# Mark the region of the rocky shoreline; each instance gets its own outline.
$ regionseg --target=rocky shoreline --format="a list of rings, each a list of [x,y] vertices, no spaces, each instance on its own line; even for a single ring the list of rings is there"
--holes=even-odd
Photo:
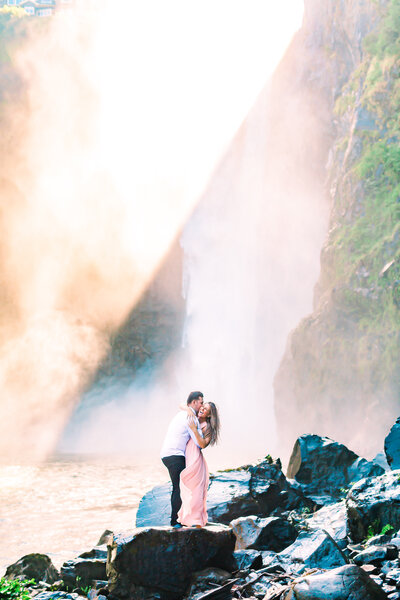
[[[94,600],[188,600],[236,598],[256,598],[268,600],[378,600],[383,599],[400,600],[400,422],[398,418],[385,441],[385,453],[369,462],[337,442],[317,435],[303,435],[296,441],[285,478],[279,459],[275,461],[269,456],[258,463],[218,473],[211,477],[208,500],[210,524],[201,529],[185,528],[176,531],[167,525],[169,506],[169,485],[158,486],[143,496],[137,515],[136,528],[125,532],[105,531],[95,548],[65,563],[59,573],[46,555],[30,554],[7,568],[6,580],[25,580],[29,597],[39,600],[79,600],[82,596]]]

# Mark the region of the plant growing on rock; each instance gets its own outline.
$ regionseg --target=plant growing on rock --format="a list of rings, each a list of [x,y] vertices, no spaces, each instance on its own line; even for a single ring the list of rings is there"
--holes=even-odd
[[[29,586],[35,583],[35,580],[22,581],[19,579],[7,579],[3,576],[0,580],[0,600],[29,600],[30,596],[28,589]]]

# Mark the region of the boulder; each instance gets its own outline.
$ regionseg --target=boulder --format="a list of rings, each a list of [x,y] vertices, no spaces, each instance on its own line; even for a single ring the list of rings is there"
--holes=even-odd
[[[226,583],[231,577],[230,573],[221,569],[215,568],[208,568],[198,572],[194,573],[191,580],[189,591],[186,597],[187,600],[196,600],[206,592],[207,592],[218,586],[218,587]]]
[[[347,516],[345,500],[323,507],[307,518],[306,523],[308,529],[313,531],[324,529],[335,541],[342,550],[347,547]]]
[[[107,571],[110,595],[119,599],[151,597],[172,600],[184,596],[194,572],[210,567],[216,567],[231,572],[234,563],[232,555],[235,543],[235,536],[230,528],[220,525],[201,528],[172,529],[167,527],[151,528],[138,528],[132,531],[113,535],[113,539],[108,548]]]
[[[387,461],[389,465],[392,470],[400,469],[400,416],[394,424],[386,438],[385,437],[384,449]]]
[[[300,571],[305,567],[311,568],[332,569],[336,567],[345,565],[348,562],[345,556],[331,536],[325,530],[318,530],[310,533],[306,532],[301,533],[293,544],[277,555],[278,560],[289,566],[292,571]]]
[[[16,562],[7,567],[5,577],[9,579],[18,578],[24,579],[26,580],[35,579],[35,581],[43,581],[47,583],[53,583],[61,577],[49,557],[43,554],[33,553],[24,556]]]
[[[346,504],[348,528],[349,534],[354,542],[359,542],[365,539],[368,534],[368,529],[372,527],[376,533],[380,532],[384,526],[391,525],[397,530],[400,525],[400,471],[389,471],[378,477],[365,479],[353,485],[346,499]]]
[[[308,575],[298,580],[286,594],[282,596],[282,600],[385,600],[387,597],[385,593],[373,580],[370,576],[359,567],[355,565],[346,565],[326,572]]]
[[[84,587],[91,586],[95,580],[106,580],[107,576],[106,573],[107,551],[106,546],[98,546],[74,559],[69,560],[64,563],[61,568],[61,576],[64,583],[67,588],[72,589],[79,587]]]
[[[311,500],[304,497],[302,491],[288,481],[282,472],[280,463],[269,460],[264,460],[257,464],[220,472],[210,476],[210,485],[207,496],[207,505],[209,521],[226,524],[239,517],[251,515],[268,516],[276,509],[289,510],[293,508],[314,508],[314,504]],[[136,527],[148,527],[170,525],[170,510],[171,484],[166,484],[154,488],[144,495],[140,502],[136,518]]]
[[[388,560],[392,560],[398,557],[398,550],[396,546],[387,545],[385,546],[370,546],[354,556],[353,559],[354,563],[360,566],[366,564],[371,564],[376,565],[380,564],[384,561]]]
[[[263,565],[263,556],[260,551],[249,549],[242,550],[237,550],[233,553],[234,563],[234,571],[244,570],[244,571],[252,569],[255,570],[260,569]]]
[[[232,521],[230,524],[236,537],[236,550],[251,548],[259,550],[271,550],[277,552],[281,551],[294,542],[298,534],[297,530],[286,520],[279,517],[260,518],[255,516],[241,517]]]
[[[298,482],[306,495],[311,496],[317,503],[319,497],[326,495],[337,499],[349,485],[365,477],[381,475],[384,471],[383,467],[361,458],[345,446],[329,438],[308,434],[300,437],[296,440],[288,466],[287,477]]]

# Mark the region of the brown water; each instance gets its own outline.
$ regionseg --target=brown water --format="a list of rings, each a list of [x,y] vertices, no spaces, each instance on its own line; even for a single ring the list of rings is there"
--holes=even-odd
[[[0,575],[3,575],[6,567],[27,553],[38,552],[48,554],[57,568],[65,561],[94,546],[105,529],[116,531],[134,527],[137,508],[142,495],[153,486],[166,481],[169,477],[161,463],[135,465],[133,459],[101,461],[97,458],[60,456],[40,465],[0,465]]]

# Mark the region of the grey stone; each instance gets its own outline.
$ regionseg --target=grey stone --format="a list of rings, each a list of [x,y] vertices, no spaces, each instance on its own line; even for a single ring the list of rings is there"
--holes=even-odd
[[[343,489],[348,487],[352,483],[368,476],[384,474],[384,469],[378,465],[361,458],[345,446],[329,438],[308,434],[299,437],[295,443],[289,463],[287,473],[288,478],[294,478],[301,486],[306,495],[310,495],[317,501],[315,497],[327,495],[336,498],[340,495]]]
[[[165,527],[153,528],[140,528],[124,533],[114,534],[112,543],[108,547],[107,571],[109,582],[108,587],[111,595],[121,599],[143,597],[145,592],[159,598],[170,599],[183,597],[188,587],[192,574],[207,567],[216,567],[230,572],[233,566],[233,553],[235,542],[234,534],[230,528],[221,525],[204,527],[200,529],[174,529]]]
[[[378,531],[388,524],[392,525],[396,530],[400,525],[400,471],[390,471],[378,477],[372,477],[364,479],[353,485],[346,499],[347,521],[349,534],[353,541],[358,542],[364,540],[367,536],[369,527],[372,526]]]
[[[309,533],[305,532],[300,534],[296,541],[282,552],[277,555],[277,558],[289,564],[292,569],[298,571],[297,567],[303,565],[309,568],[314,568],[331,569],[336,567],[346,565],[347,559],[336,543],[326,531],[320,530]]]
[[[5,577],[9,579],[15,578],[19,578],[27,580],[32,579],[49,583],[55,583],[60,577],[50,558],[46,555],[37,553],[33,553],[24,556],[15,563],[8,566],[6,570]]]
[[[61,568],[61,576],[65,585],[71,589],[78,587],[85,587],[93,585],[94,580],[107,580],[106,570],[107,554],[107,548],[104,546],[98,546],[89,551],[85,552],[78,557],[65,562]]]
[[[388,560],[390,556],[390,547],[386,546],[370,546],[361,552],[355,555],[353,558],[354,563],[360,566],[364,564],[379,564],[386,560]]]
[[[384,448],[387,461],[389,465],[392,470],[400,469],[400,416],[391,429],[389,433],[385,439]]]
[[[201,571],[194,573],[191,580],[189,592],[185,598],[188,600],[197,600],[201,595],[217,586],[220,586],[227,582],[231,577],[230,573],[224,570],[216,568],[208,568]]]
[[[325,530],[335,541],[342,550],[347,546],[347,516],[345,500],[323,507],[306,519],[307,527],[311,530]]]
[[[242,550],[237,550],[233,553],[233,557],[235,562],[235,571],[240,570],[260,569],[263,565],[263,557],[262,553],[256,550],[250,549],[244,549]]]
[[[239,518],[232,521],[230,525],[236,537],[236,550],[250,548],[261,550],[270,550],[279,552],[294,542],[297,537],[297,531],[289,522],[284,519],[277,517],[260,518],[255,516],[248,516]]]
[[[322,573],[313,574],[305,576],[295,583],[291,590],[282,596],[282,600],[386,600],[387,597],[384,591],[373,581],[371,577],[356,565],[347,565]]]

